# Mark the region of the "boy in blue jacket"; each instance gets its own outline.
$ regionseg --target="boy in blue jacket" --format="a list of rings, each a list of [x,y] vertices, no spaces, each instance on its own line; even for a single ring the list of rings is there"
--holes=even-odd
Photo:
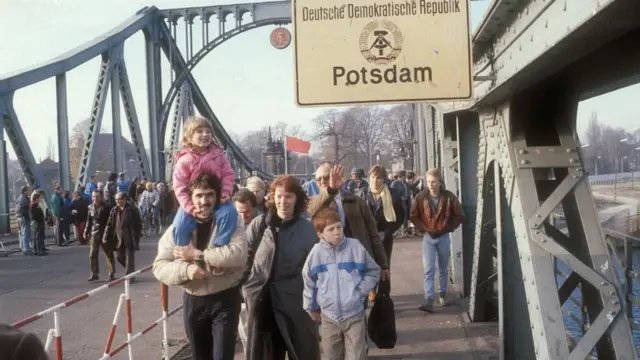
[[[344,236],[342,223],[338,212],[330,208],[325,208],[314,215],[312,222],[320,240],[311,250],[304,265],[302,274],[304,282],[303,307],[315,321],[322,321],[321,332],[323,352],[323,358],[329,359],[360,360],[367,359],[367,350],[365,315],[365,301],[370,291],[376,287],[380,277],[380,268],[357,239],[349,238]]]

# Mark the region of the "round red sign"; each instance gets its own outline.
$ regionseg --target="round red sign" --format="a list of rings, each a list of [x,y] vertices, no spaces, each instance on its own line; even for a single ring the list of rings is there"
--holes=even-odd
[[[272,31],[270,37],[270,41],[272,46],[277,49],[284,49],[288,47],[291,41],[291,34],[286,28],[282,27],[278,27]]]

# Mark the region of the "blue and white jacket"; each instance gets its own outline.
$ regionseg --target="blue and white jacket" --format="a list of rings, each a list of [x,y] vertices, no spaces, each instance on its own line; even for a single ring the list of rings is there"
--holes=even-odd
[[[342,322],[364,312],[364,301],[370,291],[375,288],[380,278],[380,268],[357,239],[345,237],[343,241],[335,246],[323,240],[316,244],[309,253],[302,274],[304,282],[303,301],[303,308],[309,312],[321,311],[323,315],[337,322]]]

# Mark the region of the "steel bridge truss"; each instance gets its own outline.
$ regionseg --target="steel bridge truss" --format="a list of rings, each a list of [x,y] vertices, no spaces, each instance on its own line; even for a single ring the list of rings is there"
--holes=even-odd
[[[105,35],[45,64],[0,79],[0,129],[6,131],[9,140],[17,155],[26,180],[32,187],[47,188],[21,126],[13,104],[14,91],[53,77],[56,79],[57,119],[60,184],[67,189],[71,188],[72,177],[70,167],[66,72],[98,56],[101,60],[95,94],[90,107],[89,128],[83,143],[74,188],[86,183],[92,172],[96,155],[95,140],[99,133],[110,87],[114,149],[122,149],[120,113],[123,109],[137,157],[142,178],[164,180],[172,168],[173,156],[164,156],[174,152],[179,147],[181,124],[189,117],[198,112],[212,121],[214,135],[235,166],[250,173],[270,178],[250,161],[234,142],[216,117],[191,73],[193,69],[205,56],[230,38],[249,30],[268,25],[290,24],[290,2],[283,1],[254,4],[242,4],[162,10],[152,7],[144,7],[132,17]],[[149,160],[143,141],[123,53],[125,41],[139,31],[145,34],[149,132]],[[0,180],[0,188],[5,189],[0,195],[0,213],[9,213],[8,179],[4,170]],[[162,89],[161,51],[169,61],[171,86],[165,97]],[[194,53],[193,24],[199,19],[202,26],[202,48]],[[176,36],[180,18],[186,27],[184,49],[180,49]],[[122,171],[124,164],[121,151],[113,151],[113,171]],[[214,16],[218,23],[218,33],[214,37],[208,29]],[[165,148],[164,141],[170,115],[172,115],[169,143]],[[226,29],[227,18],[232,13],[235,17],[235,27]],[[7,159],[5,150],[0,155],[0,164],[6,169]],[[0,146],[7,148],[2,130],[0,131]],[[251,21],[245,23],[243,16],[251,15]]]
[[[225,150],[230,160],[238,169],[267,178],[272,177],[253,164],[232,140],[209,105],[202,91],[193,77],[192,71],[201,60],[223,43],[238,35],[250,30],[269,25],[283,25],[291,22],[289,2],[268,2],[264,3],[224,5],[205,7],[171,9],[159,11],[159,17],[164,21],[157,24],[160,46],[170,64],[170,72],[171,86],[167,92],[158,114],[159,137],[164,140],[170,119],[171,121],[169,145],[162,150],[162,154],[172,154],[179,146],[180,128],[188,116],[192,116],[197,111],[212,122],[215,139]],[[194,48],[194,27],[200,27],[200,48]],[[226,25],[229,14],[235,17],[234,27],[229,29]],[[173,167],[172,155],[166,160],[167,172]],[[177,39],[179,26],[183,28],[184,40]],[[211,29],[212,20],[217,22],[217,32]],[[251,17],[250,21],[243,20],[246,15]]]
[[[143,142],[137,114],[133,100],[133,96],[123,56],[124,44],[121,43],[101,55],[102,57],[96,89],[91,109],[88,132],[83,145],[75,187],[76,189],[86,183],[92,172],[95,143],[96,138],[102,126],[102,120],[108,92],[111,85],[111,100],[114,168],[115,172],[124,171],[124,161],[122,152],[117,149],[122,149],[121,112],[121,100],[133,144],[136,150],[136,160],[140,165],[140,173],[143,179],[150,178],[151,171]],[[68,169],[66,176],[71,177]],[[68,154],[64,158],[68,159]],[[68,188],[63,184],[63,188]]]
[[[625,359],[624,354],[635,354],[628,318],[623,315],[619,291],[620,283],[603,236],[579,153],[579,146],[574,130],[559,123],[530,125],[533,119],[541,115],[522,102],[514,101],[493,111],[481,112],[481,139],[479,155],[478,189],[483,195],[477,206],[477,215],[474,266],[471,297],[470,316],[476,321],[490,320],[498,315],[505,358],[524,358],[565,359],[583,359],[593,352],[600,359]],[[581,291],[582,305],[586,312],[586,330],[578,342],[570,341],[561,307],[579,286]],[[559,205],[564,211],[567,223],[566,233],[551,225],[550,216]],[[491,314],[487,305],[494,294],[492,287],[498,288],[498,314]],[[548,112],[546,116],[571,118],[575,116],[575,109],[556,109],[559,113]],[[570,270],[566,281],[556,272],[558,262]],[[539,141],[541,133],[547,134],[544,141]]]

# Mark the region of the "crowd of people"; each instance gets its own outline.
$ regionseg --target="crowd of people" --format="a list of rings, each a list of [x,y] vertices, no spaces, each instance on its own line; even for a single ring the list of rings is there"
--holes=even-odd
[[[52,228],[56,245],[62,247],[68,246],[74,242],[80,246],[89,245],[89,266],[91,274],[88,281],[99,280],[98,252],[103,251],[108,269],[108,280],[115,280],[115,263],[116,259],[125,269],[125,275],[135,271],[135,251],[139,249],[139,243],[146,218],[152,219],[162,225],[174,216],[178,206],[175,194],[171,186],[163,183],[154,183],[137,178],[127,179],[125,173],[116,174],[112,173],[105,183],[98,182],[95,175],[91,176],[88,182],[73,193],[56,184],[47,200],[43,189],[32,189],[26,185],[21,188],[21,193],[16,202],[15,211],[19,227],[19,246],[24,256],[46,256],[50,251],[45,245],[45,235],[47,228]]]
[[[184,325],[194,360],[229,360],[234,359],[237,335],[243,340],[246,360],[366,359],[368,350],[365,309],[375,301],[380,283],[390,288],[394,236],[409,231],[422,235],[425,297],[418,310],[434,312],[436,299],[444,306],[448,305],[448,272],[450,256],[450,234],[465,220],[457,197],[444,188],[440,172],[432,168],[423,178],[401,171],[392,178],[382,166],[374,165],[366,176],[362,169],[353,169],[349,180],[345,179],[343,166],[326,162],[319,165],[312,180],[304,183],[290,175],[282,175],[269,184],[257,177],[248,178],[244,189],[235,185],[235,175],[222,150],[213,140],[211,122],[197,117],[185,122],[181,150],[177,155],[171,186],[125,180],[123,174],[113,174],[102,188],[94,178],[66,204],[67,193],[58,186],[51,199],[51,217],[56,224],[58,245],[65,246],[69,240],[69,224],[75,225],[80,243],[90,243],[91,282],[98,279],[97,255],[101,247],[107,259],[109,279],[115,279],[114,257],[124,266],[126,275],[135,270],[135,255],[147,216],[173,222],[158,241],[158,252],[153,264],[153,274],[161,283],[184,288]],[[46,255],[40,224],[47,219],[47,204],[42,205],[42,193],[23,188],[22,197],[17,204],[21,233],[21,246],[25,254]],[[440,278],[437,298],[434,284],[436,262]],[[35,242],[30,240],[31,221],[35,223]],[[245,304],[246,312],[241,314],[241,303]]]
[[[340,165],[324,163],[317,168],[314,179],[304,184],[292,176],[282,175],[268,185],[257,177],[248,178],[246,188],[233,192],[231,174],[220,149],[213,141],[211,128],[207,120],[193,119],[186,124],[181,155],[183,164],[174,174],[174,183],[181,182],[179,216],[159,241],[153,272],[159,281],[184,288],[184,326],[195,360],[233,360],[238,330],[248,360],[278,359],[366,359],[368,350],[365,309],[376,300],[378,284],[384,283],[390,287],[394,234],[404,228],[423,235],[424,290],[425,299],[418,309],[433,313],[437,299],[444,307],[448,305],[448,271],[450,256],[450,234],[465,218],[456,195],[444,189],[440,172],[433,168],[421,179],[401,171],[392,181],[385,168],[377,165],[371,168],[366,179],[362,170],[355,168],[349,181],[343,178],[344,170]],[[436,297],[434,282],[436,261],[439,269],[440,287]],[[246,314],[241,314],[241,302],[245,302]]]

